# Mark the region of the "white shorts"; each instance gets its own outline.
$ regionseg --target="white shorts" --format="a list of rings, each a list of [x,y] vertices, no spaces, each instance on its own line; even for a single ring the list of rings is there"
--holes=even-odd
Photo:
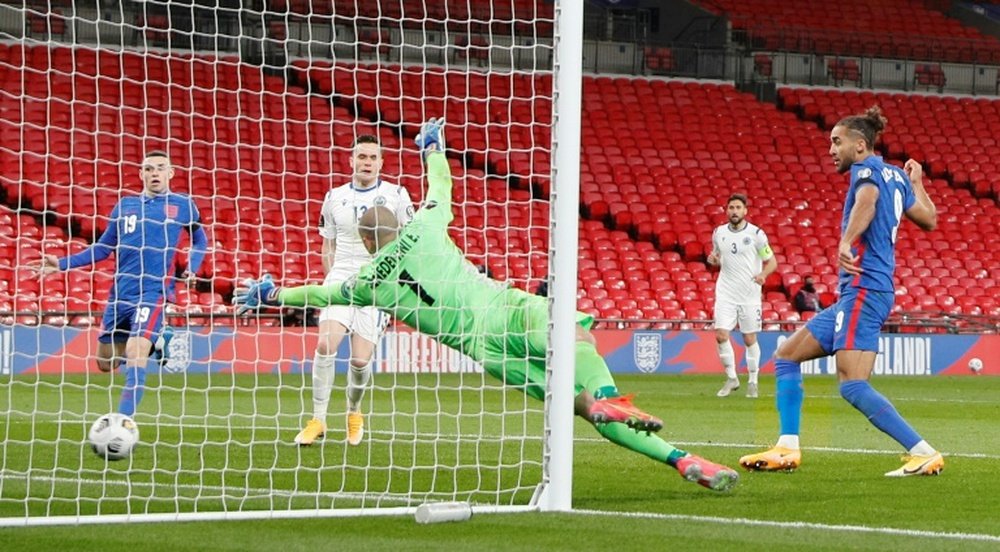
[[[377,344],[389,321],[389,316],[383,313],[374,307],[363,307],[336,305],[321,308],[318,318],[319,322],[330,321],[335,321],[345,326],[350,332],[358,335],[371,343]]]
[[[737,304],[724,301],[716,301],[714,308],[714,328],[731,331],[738,326],[741,333],[757,333],[761,331],[762,325],[762,308],[760,303],[754,304]]]

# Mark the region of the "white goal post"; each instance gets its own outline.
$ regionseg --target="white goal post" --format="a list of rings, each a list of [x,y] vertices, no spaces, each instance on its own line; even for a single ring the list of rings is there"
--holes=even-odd
[[[478,513],[571,510],[582,70],[583,2],[560,0],[381,0],[283,0],[229,1],[155,0],[120,3],[45,0],[0,5],[0,357],[0,526],[319,517],[413,515],[422,503],[467,502]],[[551,319],[545,402],[496,381],[472,360],[398,324],[390,324],[374,353],[372,377],[362,402],[366,433],[360,446],[346,443],[345,425],[349,338],[340,344],[324,439],[307,448],[291,441],[312,414],[312,361],[318,338],[314,312],[292,310],[237,319],[229,302],[236,281],[268,272],[285,285],[323,282],[319,211],[327,190],[352,180],[351,157],[357,136],[373,134],[381,144],[384,162],[380,178],[407,188],[417,208],[427,189],[413,138],[423,119],[445,117],[450,161],[455,176],[453,238],[473,263],[529,293],[549,280]],[[99,240],[118,201],[141,194],[140,163],[153,150],[167,151],[175,171],[170,191],[191,196],[209,241],[205,261],[191,285],[176,284],[161,308],[172,338],[158,341],[167,358],[150,360],[136,413],[141,439],[127,459],[109,462],[90,451],[86,432],[98,417],[118,409],[127,369],[97,370],[98,341],[116,270],[114,258],[39,278],[32,270],[44,254],[63,257],[81,252]],[[186,231],[167,277],[182,272],[193,250]],[[168,222],[179,215],[168,206],[163,212]]]

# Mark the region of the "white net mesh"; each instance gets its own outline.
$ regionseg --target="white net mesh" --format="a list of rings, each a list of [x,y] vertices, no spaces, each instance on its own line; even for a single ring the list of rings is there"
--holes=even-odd
[[[471,261],[489,268],[494,277],[531,291],[546,277],[552,98],[552,5],[527,0],[422,2],[214,2],[207,8],[187,2],[96,3],[38,2],[0,6],[0,336],[0,522],[70,515],[352,509],[410,506],[429,500],[457,499],[498,506],[529,504],[542,478],[542,405],[484,375],[480,366],[420,335],[392,325],[376,352],[374,379],[362,403],[367,435],[360,446],[347,446],[344,427],[347,341],[340,348],[325,439],[306,449],[291,442],[311,412],[311,365],[318,334],[310,313],[287,311],[278,315],[236,319],[228,303],[237,280],[269,272],[284,285],[322,282],[320,205],[329,187],[350,182],[351,143],[362,133],[379,136],[385,156],[382,178],[406,187],[417,205],[425,192],[421,163],[411,141],[421,120],[445,116],[456,190],[452,236]],[[104,374],[95,367],[100,326],[116,270],[114,258],[40,279],[28,268],[44,253],[61,257],[83,251],[101,235],[117,202],[141,192],[140,163],[149,150],[167,150],[176,171],[170,190],[192,195],[211,248],[194,286],[177,285],[163,319],[173,330],[167,361],[149,361],[144,397],[135,415],[142,440],[127,460],[108,463],[89,451],[86,432],[96,417],[116,409],[125,378],[119,368]],[[185,236],[171,273],[186,268],[190,244]]]

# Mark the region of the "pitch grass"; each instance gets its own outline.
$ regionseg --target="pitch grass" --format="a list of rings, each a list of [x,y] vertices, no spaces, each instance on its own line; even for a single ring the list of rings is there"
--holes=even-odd
[[[881,474],[899,466],[897,446],[842,400],[831,377],[809,377],[803,424],[804,466],[795,473],[745,473],[734,493],[717,494],[685,482],[673,471],[602,441],[585,423],[575,426],[574,508],[623,513],[609,516],[554,514],[480,515],[465,523],[419,526],[409,517],[220,522],[0,529],[0,550],[210,550],[316,550],[339,549],[390,550],[572,550],[602,548],[648,549],[773,550],[777,547],[825,550],[859,549],[996,550],[1000,542],[934,535],[847,531],[830,525],[999,536],[1000,488],[996,475],[1000,459],[1000,377],[880,378],[875,383],[924,436],[948,455],[942,477],[887,479]],[[254,509],[262,506],[244,491],[264,483],[321,494],[358,491],[350,486],[364,471],[318,469],[348,462],[358,464],[369,454],[375,476],[365,475],[369,484],[391,493],[402,479],[425,495],[465,488],[470,473],[455,467],[432,485],[424,475],[394,474],[375,465],[387,453],[405,451],[408,463],[431,464],[436,453],[440,462],[462,467],[464,449],[449,457],[431,444],[455,434],[516,437],[537,431],[537,414],[496,416],[501,399],[512,409],[521,396],[515,393],[465,394],[457,377],[421,377],[422,383],[446,388],[437,398],[409,390],[377,389],[373,395],[372,438],[379,446],[346,451],[334,428],[326,445],[302,450],[275,444],[250,446],[250,442],[287,441],[294,433],[305,394],[274,376],[236,376],[231,388],[184,395],[164,388],[145,399],[143,411],[160,408],[162,423],[138,415],[144,441],[164,444],[138,448],[132,460],[147,470],[155,459],[161,469],[146,478],[177,485],[194,479],[231,495],[202,502],[181,500],[182,509],[207,509],[236,501]],[[112,397],[95,386],[70,388],[23,380],[0,385],[0,412],[15,413],[0,422],[4,470],[57,475],[62,483],[5,477],[0,495],[0,516],[23,516],[25,509],[57,512],[71,502],[42,497],[94,489],[67,481],[103,477],[103,463],[80,446],[85,421],[56,423],[57,414],[22,417],[16,412],[35,403],[66,413],[94,413]],[[772,379],[763,378],[761,399],[748,400],[739,391],[725,401],[714,396],[720,377],[688,376],[619,376],[620,388],[640,393],[636,402],[666,419],[663,436],[687,449],[732,466],[740,455],[769,445],[776,433]],[[504,490],[502,499],[522,503],[535,468],[510,468],[508,458],[541,450],[533,439],[513,450],[498,439],[478,451],[481,458],[500,459],[485,480]],[[17,444],[33,436],[54,442],[50,452]],[[161,505],[154,492],[138,486],[139,504]],[[393,424],[403,445],[394,447],[378,421]],[[245,474],[248,466],[273,466],[270,478]],[[414,414],[435,408],[449,413],[443,421]],[[737,519],[790,523],[778,526],[737,523]],[[124,497],[101,510],[112,513],[127,503]],[[199,456],[207,474],[187,465]],[[660,518],[625,517],[625,513],[650,513]],[[233,469],[219,472],[209,469],[229,461]],[[193,391],[203,384],[193,375],[187,383]],[[388,396],[393,393],[398,412],[392,416]],[[225,405],[226,412],[210,412],[215,404]],[[224,445],[217,431],[238,445]],[[124,468],[108,468],[116,478]],[[262,416],[251,416],[254,402]],[[438,439],[420,439],[423,432]],[[170,469],[191,469],[178,475]],[[231,414],[237,404],[245,411]],[[489,397],[480,405],[474,397]]]

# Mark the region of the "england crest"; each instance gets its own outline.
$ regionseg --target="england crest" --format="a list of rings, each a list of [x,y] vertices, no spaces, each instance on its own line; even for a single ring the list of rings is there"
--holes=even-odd
[[[633,334],[634,363],[641,372],[648,373],[655,372],[662,360],[662,337],[659,333],[637,332]]]

